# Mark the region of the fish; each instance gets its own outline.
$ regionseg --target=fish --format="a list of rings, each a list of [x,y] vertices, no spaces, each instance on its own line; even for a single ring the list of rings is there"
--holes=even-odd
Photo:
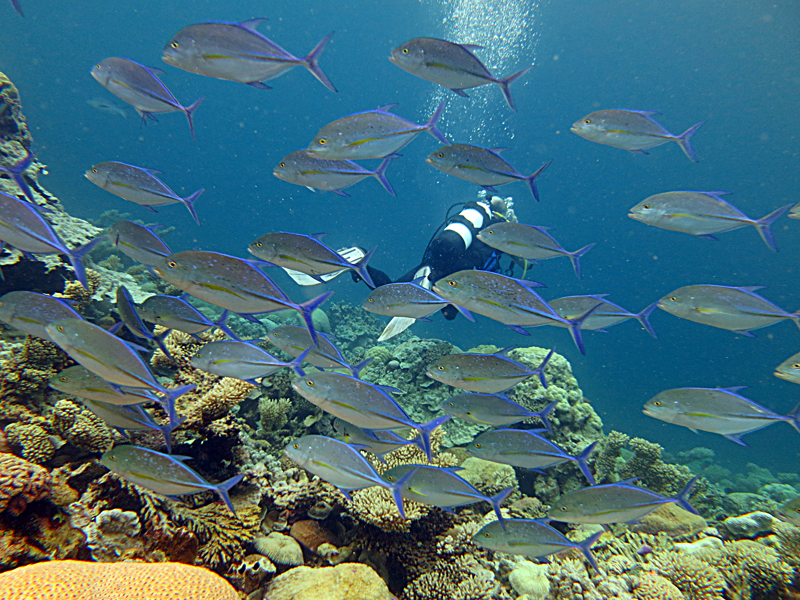
[[[23,10],[21,4],[18,0],[11,0],[11,3],[14,8],[18,14],[24,18],[25,14],[24,16]]]
[[[32,191],[30,187],[25,179],[24,174],[33,163],[34,159],[34,155],[28,150],[24,148],[26,155],[13,165],[9,166],[0,165],[0,173],[4,173],[14,180],[22,192],[25,197],[32,206],[41,212],[50,211],[43,206],[37,203]],[[3,110],[0,110],[1,115]]]
[[[168,335],[169,330],[156,335],[147,328],[142,321],[137,311],[137,307],[130,293],[124,285],[119,285],[116,292],[116,310],[121,320],[121,322],[134,336],[154,342],[158,347],[167,357],[172,358],[172,356],[164,343],[164,338]]]
[[[332,37],[332,33],[323,38],[309,54],[301,58],[294,56],[258,32],[257,27],[267,19],[255,18],[240,23],[232,22],[210,22],[194,24],[180,30],[163,48],[162,59],[167,64],[192,73],[224,80],[243,83],[255,88],[265,90],[272,89],[262,82],[279,77],[297,66],[303,66],[333,93],[338,91],[319,66],[319,58]]]
[[[262,235],[249,245],[248,251],[258,258],[287,269],[291,269],[308,275],[320,282],[324,283],[320,276],[348,269],[355,270],[371,289],[375,287],[366,265],[376,251],[377,246],[368,251],[357,263],[351,263],[320,240],[328,234],[307,235],[288,232],[273,232]]]
[[[657,111],[618,109],[611,109],[592,112],[571,125],[572,132],[590,141],[630,151],[635,154],[648,154],[647,150],[673,141],[677,143],[692,162],[697,162],[696,154],[690,142],[693,135],[706,121],[700,121],[678,136],[673,135],[655,120],[652,115],[661,114]]]
[[[763,328],[787,319],[794,321],[800,330],[800,311],[791,314],[755,293],[764,286],[734,287],[711,285],[691,285],[677,289],[658,300],[658,307],[677,317],[751,337],[755,337],[751,330]]]
[[[696,432],[700,430],[719,434],[728,439],[744,446],[741,436],[756,431],[783,420],[791,425],[800,433],[800,403],[789,415],[780,415],[738,394],[745,386],[738,386],[726,388],[678,388],[662,391],[647,402],[643,410],[644,414],[662,421],[686,427]]]
[[[633,485],[635,478],[611,484],[587,487],[569,492],[553,502],[547,516],[551,520],[570,523],[593,524],[633,523],[665,504],[675,503],[693,514],[698,514],[687,500],[698,478],[696,477],[689,481],[682,491],[674,497],[666,497],[646,489]]]
[[[92,77],[110,92],[133,107],[144,123],[148,119],[156,121],[154,114],[182,111],[187,118],[193,141],[195,137],[193,114],[204,98],[199,98],[188,107],[182,106],[156,74],[164,74],[160,69],[148,67],[123,57],[110,57],[96,64],[91,71]]]
[[[389,491],[395,501],[401,518],[406,519],[401,494],[402,485],[414,474],[413,469],[396,481],[390,482],[383,478],[355,447],[330,437],[318,435],[305,435],[291,442],[284,448],[284,454],[301,467],[335,486],[350,500],[350,492],[375,486],[379,486]]]
[[[575,549],[580,550],[595,570],[601,572],[590,549],[593,544],[602,536],[605,530],[597,532],[580,542],[574,542],[555,529],[546,524],[543,520],[531,519],[506,519],[504,530],[501,523],[497,521],[490,522],[475,533],[472,539],[476,545],[490,550],[539,559],[568,550]]]
[[[175,410],[175,400],[185,393],[194,389],[194,384],[171,389],[166,388],[158,382],[146,364],[128,344],[98,326],[79,319],[64,319],[49,324],[46,329],[51,339],[74,360],[96,375],[116,386],[147,388],[160,394],[160,401],[169,415],[171,423],[177,421]]]
[[[29,335],[47,340],[52,341],[46,330],[47,325],[53,322],[68,318],[81,319],[82,317],[64,301],[45,294],[21,290],[6,293],[0,299],[0,320],[11,327]]]
[[[149,297],[141,304],[136,307],[137,314],[145,321],[159,325],[170,331],[174,329],[191,335],[195,335],[215,327],[219,328],[231,338],[238,341],[238,337],[226,324],[229,312],[224,309],[218,321],[212,321],[195,308],[185,300],[179,297],[166,295],[155,295]]]
[[[62,370],[52,377],[49,381],[50,387],[63,393],[111,405],[122,406],[130,406],[150,402],[164,403],[152,390],[144,388],[136,388],[113,385],[79,364]]]
[[[343,190],[359,182],[367,177],[375,177],[392,197],[397,195],[385,175],[389,163],[396,155],[386,157],[375,171],[371,171],[349,160],[334,160],[313,158],[304,150],[289,153],[274,168],[273,175],[280,180],[297,185],[304,186],[311,190],[331,191],[341,196],[350,197]]]
[[[443,416],[424,424],[415,423],[391,396],[389,390],[398,390],[365,382],[352,376],[333,372],[324,372],[297,378],[292,383],[292,388],[311,403],[327,412],[356,426],[365,429],[388,430],[408,427],[417,430],[429,461],[431,456],[431,447],[430,436],[435,429],[450,419],[450,415]]]
[[[501,79],[496,78],[474,54],[474,50],[479,50],[484,47],[476,44],[460,44],[436,38],[421,37],[412,39],[392,50],[389,60],[398,67],[411,74],[449,89],[460,96],[468,97],[464,90],[491,83],[499,85],[510,108],[516,112],[516,106],[510,90],[510,85],[529,71],[532,65]]]
[[[123,118],[127,118],[127,114],[125,110],[119,106],[102,98],[94,98],[87,100],[87,104],[97,109],[109,114],[121,116]]]
[[[800,351],[785,360],[776,367],[774,374],[777,377],[793,383],[797,383],[800,384]]]
[[[107,230],[106,235],[115,248],[133,260],[147,266],[152,266],[158,259],[173,254],[165,242],[151,228],[129,221],[122,220],[117,222]]]
[[[605,294],[597,295],[575,296],[562,297],[553,300],[548,303],[561,317],[570,320],[577,319],[593,307],[592,313],[581,323],[581,329],[585,330],[606,331],[607,328],[629,319],[637,319],[642,326],[653,338],[658,338],[649,320],[650,315],[658,307],[656,302],[651,304],[639,313],[633,313],[605,299]]]
[[[497,321],[506,325],[513,330],[524,335],[529,335],[524,328],[528,327],[546,325],[556,326],[568,329],[581,354],[585,352],[581,331],[582,323],[596,310],[596,306],[587,309],[584,314],[572,319],[568,319],[559,315],[547,302],[531,288],[544,285],[536,282],[521,280],[497,273],[475,270],[462,270],[437,281],[431,289],[454,305]]]
[[[800,498],[796,498],[783,504],[776,513],[776,516],[780,519],[793,525],[796,527],[800,527]]]
[[[800,203],[794,205],[792,209],[790,211],[788,217],[792,219],[800,219]]]
[[[154,206],[182,203],[189,211],[196,223],[200,225],[199,218],[194,207],[194,202],[205,191],[202,187],[184,199],[176,194],[156,176],[160,171],[149,169],[114,161],[106,161],[95,165],[85,172],[86,178],[99,187],[117,196],[145,207],[155,212]]]
[[[227,492],[244,478],[244,474],[238,474],[218,484],[210,483],[198,473],[183,463],[192,457],[163,454],[147,448],[126,444],[118,446],[103,453],[98,461],[111,471],[130,482],[165,496],[170,497],[195,494],[210,490],[215,492],[226,505],[233,515],[237,515]]]
[[[577,456],[569,455],[560,447],[544,438],[534,431],[514,429],[495,429],[479,434],[467,447],[467,452],[473,456],[489,461],[539,471],[545,468],[571,461],[576,463],[591,485],[595,485],[595,479],[588,465],[588,461],[598,442],[591,443]]]
[[[460,394],[443,401],[440,406],[441,410],[446,413],[471,422],[494,427],[508,425],[534,418],[540,419],[548,432],[552,432],[552,427],[548,418],[558,403],[556,400],[540,411],[534,412],[513,401],[503,394],[473,394]]]
[[[403,464],[391,468],[383,473],[383,478],[390,483],[398,482],[402,479],[408,477],[400,488],[402,498],[412,501],[446,510],[483,501],[491,503],[501,525],[506,521],[500,510],[502,503],[514,492],[514,487],[508,487],[491,497],[479,491],[455,472],[462,468],[442,467],[413,464]]]
[[[489,192],[497,193],[496,186],[522,180],[527,181],[535,200],[539,202],[539,194],[536,184],[536,180],[552,161],[548,161],[532,174],[528,176],[521,174],[499,154],[508,148],[487,148],[466,144],[452,144],[448,146],[443,146],[430,153],[426,159],[427,164],[445,173],[480,186]]]
[[[325,334],[317,331],[317,345],[313,346],[308,330],[302,327],[290,325],[282,325],[271,330],[266,337],[268,341],[284,352],[296,358],[307,349],[311,348],[304,359],[313,366],[325,368],[343,368],[349,370],[354,377],[358,377],[360,370],[371,362],[370,358],[354,366],[350,365],[341,352]]]
[[[758,220],[752,219],[721,197],[730,193],[721,191],[708,192],[690,191],[676,191],[652,195],[631,208],[628,216],[637,221],[663,229],[681,232],[716,241],[715,234],[731,231],[752,225],[770,250],[777,253],[777,248],[771,228],[772,224],[789,212],[793,205],[789,204],[775,210]]]
[[[89,289],[83,264],[83,260],[101,240],[99,236],[76,248],[69,249],[50,223],[42,216],[34,205],[0,192],[0,242],[16,248],[25,254],[56,254],[65,255],[69,261],[77,279],[85,289]]]
[[[444,145],[450,145],[449,141],[436,126],[447,101],[442,101],[426,124],[420,125],[402,118],[388,111],[398,104],[383,105],[374,110],[352,114],[336,120],[326,125],[316,134],[306,150],[310,157],[323,159],[345,159],[352,160],[378,158],[384,158],[397,152],[411,142],[424,130]]]
[[[432,291],[424,287],[421,283],[424,278],[419,278],[409,282],[390,283],[373,289],[369,296],[364,302],[363,307],[366,311],[386,316],[408,318],[423,320],[451,303]],[[474,322],[474,318],[467,310],[462,307],[454,305],[465,317]]]
[[[251,315],[286,309],[296,310],[302,315],[314,343],[317,338],[312,318],[312,312],[329,298],[334,292],[326,292],[304,303],[295,303],[265,274],[246,260],[220,253],[196,250],[177,252],[162,259],[153,267],[156,273],[169,283],[197,298],[238,314]]]
[[[157,423],[151,414],[140,405],[133,405],[119,406],[81,397],[81,402],[94,414],[109,426],[122,433],[127,431],[146,430],[153,430],[162,433],[168,453],[171,453],[171,432],[183,421],[179,419],[178,423],[168,423],[164,425]]]
[[[477,238],[484,243],[489,246],[513,256],[517,256],[535,264],[539,261],[562,256],[569,257],[576,275],[580,280],[581,274],[580,258],[597,244],[592,243],[578,250],[571,252],[566,250],[548,233],[549,227],[527,225],[513,222],[501,222],[486,227],[478,233]]]
[[[366,450],[375,455],[385,465],[384,455],[395,450],[411,445],[417,445],[423,451],[418,437],[413,440],[404,439],[393,431],[371,430],[365,430],[336,417],[333,422],[334,430],[343,437],[345,442],[363,450]]]
[[[299,368],[308,353],[308,349],[289,363],[276,358],[254,344],[241,341],[224,341],[214,341],[204,345],[190,360],[192,367],[223,377],[230,377],[256,384],[255,380],[272,374],[286,367],[290,368],[302,377],[305,373]]]
[[[555,350],[550,350],[540,366],[533,370],[509,358],[509,353],[516,347],[512,346],[493,354],[465,353],[448,355],[429,365],[426,371],[427,376],[441,383],[474,392],[493,394],[502,392],[527,379],[537,375],[543,388],[547,387],[544,371]]]

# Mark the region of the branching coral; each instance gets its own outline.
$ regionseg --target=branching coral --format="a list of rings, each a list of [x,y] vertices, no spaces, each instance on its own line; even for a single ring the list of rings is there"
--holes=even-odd
[[[500,585],[491,571],[483,567],[474,557],[466,555],[457,557],[454,561],[442,561],[435,570],[422,574],[407,585],[403,592],[403,600],[489,600],[495,598],[509,598],[506,593],[499,597]]]
[[[658,574],[670,580],[685,596],[689,600],[723,600],[726,587],[725,581],[718,571],[693,555],[687,555],[677,552],[656,553],[651,560],[651,564]]]

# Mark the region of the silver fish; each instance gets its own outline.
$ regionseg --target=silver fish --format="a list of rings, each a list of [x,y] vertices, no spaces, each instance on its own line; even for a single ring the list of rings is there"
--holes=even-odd
[[[150,402],[161,402],[163,401],[150,390],[145,388],[135,388],[120,386],[114,386],[82,366],[76,365],[63,370],[58,373],[49,380],[50,387],[63,393],[73,395],[83,399],[88,399],[118,406],[130,406]]]
[[[713,240],[718,239],[713,235],[751,226],[755,228],[766,245],[773,251],[778,252],[770,226],[792,209],[792,205],[786,205],[757,220],[752,219],[721,197],[730,193],[721,191],[709,192],[685,191],[677,191],[657,194],[647,198],[630,209],[629,217],[637,221],[663,229],[682,232]]]
[[[171,432],[181,423],[168,423],[164,425],[157,423],[151,414],[140,405],[119,406],[82,397],[81,402],[94,414],[109,426],[121,432],[141,430],[153,430],[162,433],[168,453],[171,453]]]
[[[281,289],[266,275],[246,260],[214,252],[190,250],[176,253],[162,259],[153,267],[157,274],[171,284],[199,299],[236,313],[249,315],[287,309],[297,310],[302,316],[315,343],[316,335],[311,314],[334,292],[326,292],[309,301],[299,304],[291,301]]]
[[[493,354],[465,353],[448,355],[429,365],[426,371],[427,376],[441,383],[470,391],[491,394],[502,392],[527,379],[537,375],[543,388],[547,388],[544,370],[555,350],[550,350],[540,366],[533,370],[509,358],[509,354],[515,347],[510,347]]]
[[[680,288],[658,300],[658,307],[675,316],[695,322],[727,330],[750,337],[755,337],[750,330],[762,328],[787,319],[792,320],[800,329],[800,313],[789,313],[754,292],[764,286],[734,287],[711,285],[693,285]]]
[[[554,502],[548,513],[548,519],[570,523],[596,524],[633,523],[665,504],[676,503],[687,511],[697,514],[696,510],[689,504],[688,497],[697,480],[695,476],[676,497],[666,497],[646,489],[632,485],[635,479],[628,480],[612,484],[588,487],[569,492]]]
[[[136,305],[130,293],[124,285],[119,285],[116,294],[116,310],[121,320],[121,322],[134,336],[151,341],[156,344],[166,356],[172,358],[172,356],[164,343],[164,339],[169,331],[156,335],[147,328],[142,321],[137,311]]]
[[[305,375],[299,366],[305,359],[309,349],[290,362],[285,362],[276,358],[254,344],[240,341],[225,341],[213,341],[205,345],[191,358],[192,367],[223,377],[230,377],[256,384],[254,380],[268,376],[286,367],[293,369],[300,376]]]
[[[608,328],[629,319],[637,319],[642,326],[653,338],[658,338],[648,318],[657,307],[657,303],[653,303],[639,313],[633,313],[605,299],[605,294],[598,295],[571,296],[554,299],[548,303],[561,317],[570,320],[578,319],[592,309],[591,314],[582,322],[581,329],[587,330],[604,331]]]
[[[511,255],[520,257],[535,264],[539,261],[562,256],[568,256],[579,280],[581,276],[580,258],[597,244],[593,243],[573,252],[567,251],[548,233],[549,227],[535,226],[511,222],[501,222],[489,226],[480,231],[477,236],[479,240],[491,247]]]
[[[200,75],[231,81],[244,83],[258,89],[271,89],[262,82],[279,77],[297,66],[303,66],[333,93],[337,91],[318,64],[319,58],[333,35],[329,34],[305,57],[297,58],[258,32],[255,28],[268,19],[256,18],[241,23],[227,22],[210,22],[191,25],[179,31],[163,49],[162,58],[167,64]]]
[[[305,359],[311,365],[324,368],[342,368],[350,370],[353,377],[358,377],[360,370],[370,363],[370,358],[355,366],[350,365],[332,341],[324,334],[317,332],[317,343],[315,347],[306,328],[290,325],[282,325],[270,331],[266,339],[284,352],[294,357],[300,356],[306,349],[312,348]]]
[[[587,462],[597,443],[595,442],[586,447],[579,456],[569,455],[561,448],[533,431],[514,429],[496,429],[479,434],[467,447],[468,453],[481,459],[528,469],[539,470],[570,461],[575,462],[591,485],[595,485],[595,480]]]
[[[384,479],[356,448],[333,438],[317,435],[307,435],[299,438],[285,446],[284,454],[301,467],[337,487],[349,500],[351,491],[377,486],[386,489],[392,494],[401,517],[406,519],[401,495],[401,487],[410,477],[409,473],[399,481],[391,482]]]
[[[460,44],[439,39],[422,37],[413,39],[392,50],[389,60],[394,64],[413,75],[438,84],[453,91],[461,96],[468,96],[463,90],[491,83],[499,85],[511,109],[516,111],[516,107],[510,91],[510,84],[526,74],[533,67],[527,67],[511,75],[501,79],[496,78],[472,52],[484,48],[475,44]]]
[[[12,165],[0,165],[0,173],[4,173],[14,180],[32,206],[41,212],[49,211],[45,205],[38,204],[32,190],[25,179],[25,172],[32,166],[34,159],[34,155],[27,149],[25,149],[25,156]]]
[[[401,282],[387,284],[374,288],[362,306],[366,311],[387,316],[409,318],[422,320],[451,303],[419,283],[425,278],[420,278],[411,282]],[[461,307],[455,307],[470,320],[475,321],[469,311]]]
[[[209,482],[183,462],[192,458],[185,456],[174,456],[160,453],[147,448],[130,445],[120,445],[104,453],[98,461],[103,465],[118,475],[135,484],[169,497],[195,494],[209,490],[214,491],[227,506],[232,513],[236,515],[234,508],[227,492],[245,477],[242,473],[216,485]]]
[[[741,445],[746,445],[740,438],[745,434],[756,431],[780,421],[788,422],[800,433],[800,404],[789,415],[780,415],[738,394],[744,386],[725,388],[679,388],[662,391],[646,403],[643,410],[644,414],[663,421],[686,427],[696,432],[700,430],[719,434]]]
[[[100,98],[94,98],[87,100],[87,104],[97,109],[109,114],[121,116],[123,118],[127,118],[127,114],[125,110],[116,104]]]
[[[451,144],[436,126],[447,101],[442,101],[428,122],[423,125],[416,124],[389,112],[397,104],[389,104],[370,111],[352,114],[333,121],[322,128],[316,135],[306,151],[311,157],[318,158],[359,160],[357,159],[384,158],[397,152],[416,138],[421,132],[426,131],[446,146]]]
[[[155,120],[154,114],[180,111],[186,115],[193,140],[194,138],[193,113],[202,101],[202,96],[189,106],[184,108],[156,75],[164,73],[160,69],[150,68],[123,57],[110,57],[95,65],[91,71],[91,76],[110,92],[133,107],[143,122],[148,119]]]
[[[427,465],[405,464],[392,467],[383,474],[383,478],[387,481],[393,483],[408,477],[401,487],[401,494],[403,498],[426,505],[447,509],[472,504],[483,501],[490,502],[501,524],[505,521],[500,509],[502,502],[515,491],[513,487],[506,488],[494,496],[490,497],[482,493],[456,473],[460,468],[447,468]]]
[[[147,266],[152,266],[159,258],[173,254],[166,244],[151,228],[129,221],[118,221],[107,230],[107,236],[113,245],[121,252],[133,260]]]
[[[363,429],[383,430],[410,427],[419,432],[426,454],[430,460],[431,452],[430,437],[433,430],[451,418],[448,414],[424,424],[415,423],[391,396],[387,388],[368,383],[351,376],[333,372],[324,372],[306,376],[293,380],[292,385],[293,389],[311,403],[329,413]]]
[[[540,419],[548,432],[553,430],[548,418],[558,403],[556,400],[540,411],[534,412],[513,401],[503,394],[484,394],[474,393],[456,395],[442,402],[439,408],[444,412],[462,419],[483,425],[488,425],[494,427],[508,425],[534,418]]]
[[[343,437],[345,442],[358,448],[366,450],[375,455],[381,462],[385,463],[383,456],[388,453],[411,444],[421,446],[418,442],[419,438],[408,440],[401,437],[393,431],[365,430],[336,417],[333,423],[334,430]]]
[[[51,341],[45,327],[52,322],[70,318],[81,319],[82,317],[65,302],[61,300],[45,294],[21,290],[9,292],[0,298],[0,320],[11,327],[29,335]]]
[[[194,203],[205,190],[201,188],[186,198],[182,198],[174,192],[156,176],[160,171],[143,168],[115,161],[109,161],[96,164],[84,173],[86,178],[99,187],[117,196],[155,211],[154,206],[181,203],[186,206],[196,223],[200,222],[194,207]]]
[[[215,327],[220,329],[233,339],[239,341],[238,336],[225,324],[230,311],[224,310],[217,321],[212,321],[196,309],[185,300],[179,297],[166,295],[155,295],[147,298],[142,304],[137,306],[136,310],[141,319],[164,327],[168,330],[176,330],[193,335],[203,332]]]
[[[800,384],[800,351],[785,360],[776,367],[774,374],[777,377],[791,382]]]
[[[349,160],[334,160],[313,158],[304,150],[293,152],[284,157],[276,166],[273,171],[274,176],[289,183],[306,187],[312,191],[317,190],[330,191],[342,196],[349,197],[344,189],[353,185],[368,177],[375,177],[392,196],[396,195],[385,174],[388,164],[396,156],[391,156],[384,159],[375,171],[371,171]]]
[[[78,280],[85,289],[89,289],[82,260],[102,238],[98,236],[83,245],[73,249],[69,249],[48,221],[44,219],[34,205],[14,198],[0,191],[0,242],[13,246],[24,253],[39,254],[59,254],[64,255],[68,258]]]
[[[487,148],[465,144],[454,144],[447,146],[443,146],[429,154],[426,161],[429,165],[445,173],[478,185],[489,192],[496,193],[496,186],[523,180],[527,182],[536,201],[539,202],[539,194],[536,185],[536,180],[539,176],[549,165],[551,160],[544,164],[535,172],[528,176],[521,174],[499,154],[508,148]]]
[[[355,263],[351,263],[320,240],[327,234],[307,235],[288,232],[273,232],[262,235],[249,245],[248,251],[258,258],[287,269],[291,269],[309,275],[321,283],[325,282],[320,276],[344,270],[353,269],[373,289],[375,286],[367,269],[367,265],[378,246],[374,247]]]
[[[793,525],[796,527],[800,527],[800,498],[796,498],[789,501],[782,505],[776,515],[780,519]]]
[[[577,549],[583,553],[587,560],[597,572],[601,572],[590,550],[591,546],[602,536],[605,531],[598,532],[580,542],[574,542],[541,520],[517,519],[506,519],[504,530],[500,522],[494,521],[482,527],[472,538],[474,543],[481,547],[496,551],[539,559],[568,550]]]
[[[619,109],[611,109],[593,112],[572,124],[571,131],[588,140],[618,148],[624,149],[636,154],[648,154],[646,150],[672,141],[677,142],[690,161],[697,162],[696,155],[689,141],[693,135],[706,121],[701,121],[678,136],[672,134],[651,117],[660,113],[656,111],[650,111]]]

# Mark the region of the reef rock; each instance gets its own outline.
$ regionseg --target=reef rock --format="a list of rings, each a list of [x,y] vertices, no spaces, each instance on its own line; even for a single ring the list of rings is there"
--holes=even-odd
[[[772,532],[772,526],[775,519],[772,515],[764,512],[752,512],[750,513],[726,518],[722,523],[718,525],[718,529],[723,538],[731,540],[744,539],[750,539],[766,535]]]
[[[302,566],[290,570],[274,579],[266,590],[265,596],[271,600],[397,600],[389,591],[384,582],[373,569],[366,565],[358,563],[345,563],[332,567],[313,568]]]

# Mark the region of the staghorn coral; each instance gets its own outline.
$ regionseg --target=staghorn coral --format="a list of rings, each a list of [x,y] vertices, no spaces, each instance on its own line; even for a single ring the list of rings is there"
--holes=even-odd
[[[5,600],[41,600],[45,598],[64,600],[175,600],[179,598],[191,598],[195,600],[239,600],[239,595],[232,586],[219,576],[204,568],[177,563],[146,563],[136,562],[102,563],[68,560],[58,560],[18,568],[0,575],[0,596]]]
[[[49,496],[52,485],[52,479],[48,471],[39,465],[34,464],[12,454],[2,453],[0,457],[0,513],[5,511],[14,516],[20,515],[27,507],[31,503]]]
[[[85,407],[69,400],[59,400],[55,405],[51,418],[53,427],[60,437],[77,447],[92,452],[103,452],[110,449],[113,445],[113,436],[108,426],[97,416]]]
[[[467,555],[458,557],[452,561],[441,561],[435,569],[421,575],[412,581],[404,588],[402,596],[404,600],[487,600],[500,597],[509,597],[505,594],[499,597],[500,585],[491,571],[485,568],[472,556]]]
[[[672,551],[674,552],[657,553],[652,556],[651,564],[656,573],[670,580],[685,596],[687,600],[723,600],[726,587],[725,581],[718,571],[693,555],[688,555]]]
[[[21,457],[36,464],[43,464],[49,460],[55,452],[55,446],[48,433],[45,429],[34,423],[22,423],[17,422],[7,425],[4,431],[7,442],[18,451]]]
[[[269,431],[278,430],[284,427],[288,421],[288,412],[292,404],[292,400],[288,398],[282,398],[274,399],[266,397],[260,397],[258,404],[258,409],[260,416],[259,423],[262,429]]]

